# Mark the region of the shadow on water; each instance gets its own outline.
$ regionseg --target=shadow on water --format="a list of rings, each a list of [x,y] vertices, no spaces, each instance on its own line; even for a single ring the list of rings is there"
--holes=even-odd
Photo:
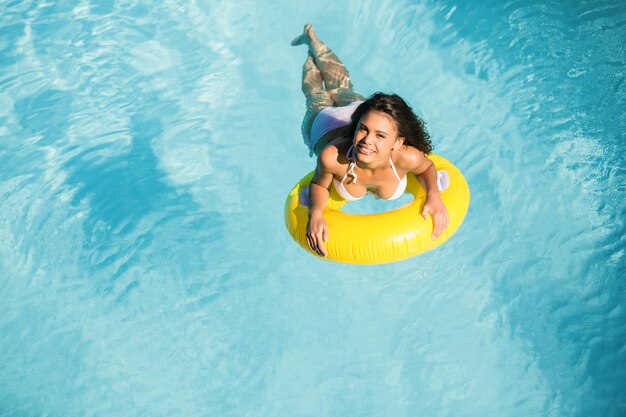
[[[84,227],[91,230],[96,229],[95,223],[102,221],[106,224],[107,229],[127,234],[133,230],[142,218],[153,212],[164,211],[176,211],[191,207],[192,202],[187,195],[177,196],[177,190],[166,182],[165,175],[158,167],[158,160],[150,146],[151,141],[163,132],[159,119],[145,119],[136,114],[131,118],[132,124],[131,128],[132,142],[130,151],[124,155],[101,159],[93,157],[94,148],[90,148],[68,162],[67,167],[72,173],[66,182],[76,187],[77,191],[71,204],[78,206],[84,199],[88,199],[90,204],[90,218]]]
[[[14,106],[16,114],[21,115],[19,122],[25,134],[35,136],[41,136],[38,145],[48,145],[53,143],[65,135],[69,122],[68,117],[72,103],[72,97],[70,93],[64,91],[53,89],[48,89],[40,93],[16,101]]]
[[[186,190],[171,184],[166,173],[159,166],[159,160],[152,148],[152,142],[164,131],[160,119],[136,113],[130,119],[131,148],[126,154],[109,156],[105,154],[109,145],[97,145],[79,144],[84,150],[68,159],[61,167],[69,174],[64,183],[74,191],[69,206],[71,212],[83,212],[85,217],[82,223],[84,235],[83,249],[80,255],[82,268],[91,276],[98,272],[105,272],[108,276],[119,277],[135,262],[136,256],[156,239],[174,241],[183,245],[193,243],[194,248],[219,240],[223,230],[223,220],[219,213],[202,211]],[[23,115],[19,120],[25,134],[38,138],[37,147],[62,144],[67,133],[72,104],[72,95],[62,91],[50,89],[15,102],[16,113]]]

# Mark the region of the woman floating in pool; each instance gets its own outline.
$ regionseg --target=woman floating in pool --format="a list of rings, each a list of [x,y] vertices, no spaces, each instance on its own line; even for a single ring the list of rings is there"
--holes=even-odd
[[[302,85],[307,107],[302,126],[303,137],[311,152],[318,156],[317,167],[309,188],[309,220],[307,226],[307,238],[310,249],[322,256],[328,256],[324,243],[328,241],[329,231],[322,212],[328,200],[331,186],[347,201],[359,200],[369,191],[384,199],[390,200],[399,198],[405,190],[407,172],[413,172],[425,188],[427,197],[422,209],[424,219],[430,213],[433,219],[432,239],[437,239],[447,228],[449,221],[448,214],[440,196],[437,171],[434,165],[425,155],[432,151],[432,145],[423,123],[402,98],[394,94],[377,93],[366,99],[353,91],[348,71],[345,66],[338,58],[316,35],[311,25],[306,24],[302,35],[292,41],[292,45],[308,45],[309,55],[303,67]]]

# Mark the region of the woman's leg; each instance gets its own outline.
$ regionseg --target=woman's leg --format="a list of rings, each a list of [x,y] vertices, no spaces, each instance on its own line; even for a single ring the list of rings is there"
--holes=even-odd
[[[306,110],[302,125],[302,133],[307,145],[312,151],[312,145],[310,139],[311,127],[316,116],[324,108],[333,106],[334,102],[329,94],[323,87],[323,80],[321,71],[317,66],[312,56],[309,55],[303,66],[302,75],[302,90],[306,99]]]
[[[306,24],[302,35],[292,41],[292,45],[307,44],[309,48],[310,55],[312,55],[318,68],[321,72],[326,90],[332,99],[336,106],[343,106],[349,104],[354,101],[365,100],[362,96],[353,91],[353,85],[350,79],[349,73],[345,65],[330,48],[319,39],[310,24]]]

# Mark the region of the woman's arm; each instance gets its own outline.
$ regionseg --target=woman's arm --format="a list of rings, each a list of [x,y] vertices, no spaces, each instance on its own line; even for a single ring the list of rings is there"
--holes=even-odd
[[[328,201],[329,195],[329,191],[333,176],[331,169],[333,160],[333,153],[329,146],[322,152],[318,158],[316,169],[313,177],[309,186],[309,217],[307,225],[307,240],[310,249],[321,256],[326,257],[328,254],[325,248],[324,243],[328,241],[328,225],[322,213]],[[336,163],[336,154],[334,160]]]
[[[445,206],[442,201],[437,182],[437,171],[433,163],[420,151],[417,149],[414,158],[414,167],[411,171],[417,175],[419,180],[425,188],[426,192],[426,200],[422,209],[422,216],[426,219],[429,212],[433,219],[433,229],[432,238],[436,240],[446,229],[449,223],[449,217]]]

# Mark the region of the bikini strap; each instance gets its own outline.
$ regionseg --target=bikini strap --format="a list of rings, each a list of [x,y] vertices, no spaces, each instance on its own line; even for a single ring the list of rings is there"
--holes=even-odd
[[[352,145],[348,150],[346,153],[346,157],[351,161],[346,172],[340,181],[342,184],[348,175],[351,175],[353,179],[352,179],[351,183],[356,183],[357,181],[357,176],[354,170],[356,163],[355,159],[355,154],[354,145]]]
[[[390,156],[390,164],[392,168],[394,174],[398,181],[401,182],[401,180],[397,172],[392,159]]]

